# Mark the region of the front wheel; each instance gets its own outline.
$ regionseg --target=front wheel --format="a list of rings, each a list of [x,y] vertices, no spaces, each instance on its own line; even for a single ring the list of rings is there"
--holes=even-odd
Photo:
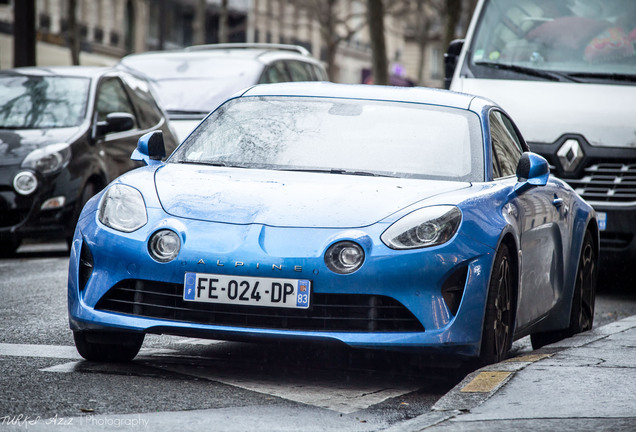
[[[594,316],[597,275],[597,254],[592,238],[592,234],[588,231],[585,235],[577,268],[576,279],[572,303],[569,327],[567,329],[533,334],[531,336],[532,345],[534,349],[553,343],[578,333],[592,329]]]
[[[512,344],[514,319],[513,298],[513,274],[509,249],[503,243],[496,254],[489,285],[482,337],[480,361],[483,365],[499,362],[505,359]]]
[[[145,336],[144,333],[118,332],[98,331],[73,331],[76,348],[80,355],[87,360],[91,361],[108,362],[120,362],[132,360],[138,353],[142,345]]]
[[[8,236],[0,236],[0,258],[5,258],[13,256],[17,250],[20,245],[21,241],[12,237]]]

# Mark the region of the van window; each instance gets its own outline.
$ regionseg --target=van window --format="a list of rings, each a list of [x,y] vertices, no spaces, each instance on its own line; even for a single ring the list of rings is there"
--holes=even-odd
[[[538,0],[492,0],[487,2],[480,18],[469,54],[469,66],[476,78],[488,78],[579,81],[596,81],[601,80],[618,81],[622,84],[629,83],[622,74],[627,74],[633,77],[636,73],[636,0],[556,0],[552,1]]]

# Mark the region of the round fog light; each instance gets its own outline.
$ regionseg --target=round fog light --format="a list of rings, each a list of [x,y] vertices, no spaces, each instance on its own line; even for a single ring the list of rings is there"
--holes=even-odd
[[[341,241],[330,246],[325,254],[325,263],[330,270],[336,273],[343,274],[347,274],[355,272],[361,266],[364,261],[365,255],[361,246],[354,242],[350,241]]]
[[[178,235],[174,232],[170,230],[161,230],[154,233],[150,238],[148,245],[149,252],[152,258],[159,262],[165,263],[174,260],[180,251],[180,240]]]
[[[16,191],[17,192],[22,195],[28,195],[32,193],[36,190],[38,183],[36,176],[32,172],[28,171],[22,171],[15,176],[13,181],[13,185]]]

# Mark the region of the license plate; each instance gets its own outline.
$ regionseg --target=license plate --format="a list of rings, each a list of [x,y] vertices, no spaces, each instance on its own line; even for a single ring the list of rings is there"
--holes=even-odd
[[[304,309],[309,308],[311,284],[309,280],[284,279],[259,277],[248,277],[188,272],[185,275],[183,300],[187,301],[216,303],[249,305],[271,307],[298,308]]]
[[[597,216],[598,226],[599,230],[602,231],[606,230],[607,224],[607,213],[603,212],[597,212]]]

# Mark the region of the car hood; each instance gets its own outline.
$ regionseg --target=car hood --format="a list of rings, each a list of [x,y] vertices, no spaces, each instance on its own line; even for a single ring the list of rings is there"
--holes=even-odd
[[[178,217],[224,223],[243,224],[257,223],[270,226],[287,227],[352,228],[371,225],[404,208],[432,196],[468,187],[469,183],[314,173],[291,172],[232,168],[207,167],[177,164],[166,164],[155,173],[155,185],[162,207],[168,214]]]
[[[43,129],[0,129],[0,166],[19,165],[30,152],[36,149],[52,144],[63,143],[68,142],[78,131],[79,127],[73,127],[69,128]]]
[[[505,109],[515,121],[527,142],[532,143],[552,143],[565,134],[570,133],[583,135],[591,145],[602,147],[636,147],[636,122],[634,116],[636,109],[636,86],[610,85],[533,81],[474,79],[462,78],[459,86],[452,89],[486,97],[493,100]]]

